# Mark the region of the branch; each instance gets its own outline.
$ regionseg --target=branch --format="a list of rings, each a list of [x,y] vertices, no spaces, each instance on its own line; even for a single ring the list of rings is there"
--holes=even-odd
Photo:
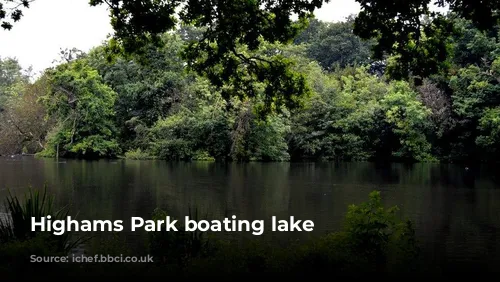
[[[42,150],[46,148],[45,147],[40,139],[38,139],[37,142],[39,146],[40,146]]]
[[[259,61],[267,63],[271,65],[273,64],[273,62],[269,60],[260,57],[252,56],[248,57],[242,54],[237,52],[235,48],[233,47],[231,50],[233,54],[242,60],[250,64],[256,65],[255,64],[257,63],[254,61]]]
[[[28,4],[33,2],[36,0],[25,0],[27,1],[22,1],[15,6],[10,8],[6,8],[7,11],[7,9],[11,11],[10,13],[5,16],[10,17],[11,17],[13,12],[14,11],[18,10],[20,7],[21,6],[25,6],[23,2],[27,2]]]
[[[65,93],[67,95],[68,95],[69,100],[68,103],[71,104],[76,103],[74,102],[78,101],[78,98],[75,98],[76,95],[72,92],[68,90],[67,90],[64,88],[59,86],[58,89]]]
[[[78,116],[76,114],[73,121],[73,124],[71,136],[71,140],[70,145],[74,143],[74,137],[76,133],[76,128]]]

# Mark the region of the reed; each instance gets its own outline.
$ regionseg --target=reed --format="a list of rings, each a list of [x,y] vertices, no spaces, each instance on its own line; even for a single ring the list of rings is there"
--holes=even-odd
[[[8,243],[14,241],[27,241],[39,236],[44,236],[46,240],[44,240],[56,249],[54,251],[67,253],[73,248],[82,242],[83,239],[78,239],[71,242],[70,238],[71,234],[67,233],[57,236],[50,233],[33,230],[31,224],[32,218],[39,220],[43,217],[50,215],[53,220],[65,219],[68,215],[70,210],[67,206],[57,210],[55,208],[53,196],[48,195],[46,186],[45,185],[43,191],[33,190],[30,186],[29,190],[21,200],[18,196],[12,194],[10,190],[4,204],[6,217],[0,218],[0,243]]]

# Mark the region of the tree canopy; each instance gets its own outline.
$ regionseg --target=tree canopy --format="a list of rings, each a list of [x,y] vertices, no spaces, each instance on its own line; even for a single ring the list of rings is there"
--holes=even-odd
[[[282,37],[262,37],[265,26],[256,26],[257,37],[256,45],[250,44],[247,31],[240,29],[241,20],[225,27],[242,36],[240,40],[224,39],[221,27],[198,19],[189,23],[179,18],[172,29],[146,32],[149,22],[144,19],[151,11],[151,5],[138,20],[127,14],[123,20],[143,23],[142,31],[115,37],[85,53],[76,49],[62,50],[56,67],[47,69],[41,77],[32,82],[14,58],[0,59],[0,153],[36,153],[40,155],[90,158],[115,157],[193,160],[281,161],[311,159],[315,160],[490,161],[500,158],[499,112],[500,42],[498,24],[489,28],[468,16],[452,13],[422,19],[421,39],[431,45],[394,44],[378,58],[370,51],[382,50],[380,36],[366,41],[358,35],[362,14],[337,23],[323,22],[304,16],[305,28],[300,21],[291,21],[297,35],[286,40]],[[424,35],[426,25],[436,26],[434,20],[442,21],[449,29],[437,29],[439,36]],[[108,3],[137,12],[133,5],[146,5],[147,1],[122,6],[122,0]],[[436,58],[441,43],[445,43],[443,58]],[[178,15],[190,9],[179,4]],[[393,40],[400,35],[395,28]],[[237,1],[232,4],[252,5]],[[127,22],[123,28],[135,26]]]
[[[255,96],[257,91],[252,85],[254,81],[263,82],[266,88],[265,112],[279,110],[281,105],[292,107],[297,105],[298,97],[308,94],[309,88],[302,74],[291,71],[294,64],[279,53],[272,53],[267,56],[257,56],[253,53],[265,42],[286,44],[292,41],[306,25],[316,10],[330,0],[287,0],[283,1],[265,0],[226,0],[220,1],[202,0],[146,1],[123,0],[90,0],[90,6],[107,5],[110,9],[111,22],[115,32],[115,47],[130,52],[141,52],[148,43],[160,43],[161,34],[176,28],[179,24],[203,28],[202,33],[185,47],[184,56],[189,67],[210,79],[211,83],[223,90],[225,96]],[[454,32],[452,23],[443,15],[432,11],[431,5],[448,6],[450,11],[471,22],[482,30],[492,28],[498,21],[499,0],[478,1],[472,0],[437,0],[433,3],[429,0],[414,0],[404,1],[356,0],[362,7],[354,22],[354,33],[364,39],[374,38],[376,43],[373,49],[374,58],[393,57],[389,72],[396,78],[416,77],[419,84],[425,77],[447,67],[446,60],[449,51],[448,36]],[[3,28],[12,29],[12,22],[18,21],[22,15],[22,8],[28,8],[30,1],[2,0],[0,4],[0,19],[4,19]]]

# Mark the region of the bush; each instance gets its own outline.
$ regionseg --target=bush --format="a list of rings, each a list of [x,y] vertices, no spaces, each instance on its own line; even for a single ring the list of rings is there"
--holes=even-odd
[[[395,213],[399,210],[397,206],[385,209],[381,201],[381,195],[379,191],[373,191],[369,196],[369,201],[358,205],[351,205],[348,210],[346,217],[346,222],[345,231],[349,240],[348,243],[351,250],[363,259],[376,263],[378,268],[383,267],[387,267],[390,263],[389,258],[394,262],[401,261],[401,259],[411,260],[418,255],[418,251],[414,228],[411,221],[399,221]]]
[[[125,154],[125,158],[127,159],[134,160],[149,160],[154,159],[156,158],[152,156],[147,152],[142,151],[139,147],[138,149],[134,150],[127,151]]]
[[[157,142],[153,144],[152,148],[153,154],[160,159],[167,160],[191,160],[194,154],[193,150],[193,146],[191,141],[180,139],[166,140],[166,139]]]
[[[68,232],[58,236],[51,233],[43,233],[39,231],[32,231],[31,224],[32,216],[38,220],[51,214],[52,220],[61,220],[66,218],[69,212],[69,209],[54,210],[53,199],[47,195],[47,191],[45,187],[42,195],[39,191],[33,191],[31,188],[28,193],[24,196],[24,201],[19,200],[19,198],[9,193],[5,203],[7,217],[0,219],[0,243],[4,244],[14,242],[21,242],[38,239],[42,236],[44,243],[57,253],[67,253],[75,246],[80,243],[80,239],[70,243],[70,233]]]

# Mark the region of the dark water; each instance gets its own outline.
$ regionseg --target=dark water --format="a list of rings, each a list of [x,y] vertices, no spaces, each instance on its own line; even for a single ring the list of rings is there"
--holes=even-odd
[[[128,221],[133,215],[148,218],[155,207],[161,207],[174,216],[186,216],[190,206],[197,207],[214,219],[234,214],[240,219],[269,221],[272,215],[282,219],[293,215],[297,219],[314,220],[316,234],[340,229],[348,205],[365,201],[372,190],[380,190],[386,205],[398,205],[402,215],[414,221],[418,236],[429,263],[476,263],[486,267],[497,267],[500,256],[500,170],[493,166],[475,167],[466,170],[460,165],[422,164],[408,165],[400,164],[378,165],[370,163],[275,163],[219,164],[207,162],[183,163],[173,163],[158,161],[102,161],[88,162],[72,160],[41,160],[26,157],[12,159],[0,158],[0,201],[6,197],[8,188],[18,194],[24,193],[30,185],[38,189],[46,184],[60,205],[72,203],[72,214],[78,213],[79,219],[104,219]],[[285,236],[280,233],[271,236]]]

